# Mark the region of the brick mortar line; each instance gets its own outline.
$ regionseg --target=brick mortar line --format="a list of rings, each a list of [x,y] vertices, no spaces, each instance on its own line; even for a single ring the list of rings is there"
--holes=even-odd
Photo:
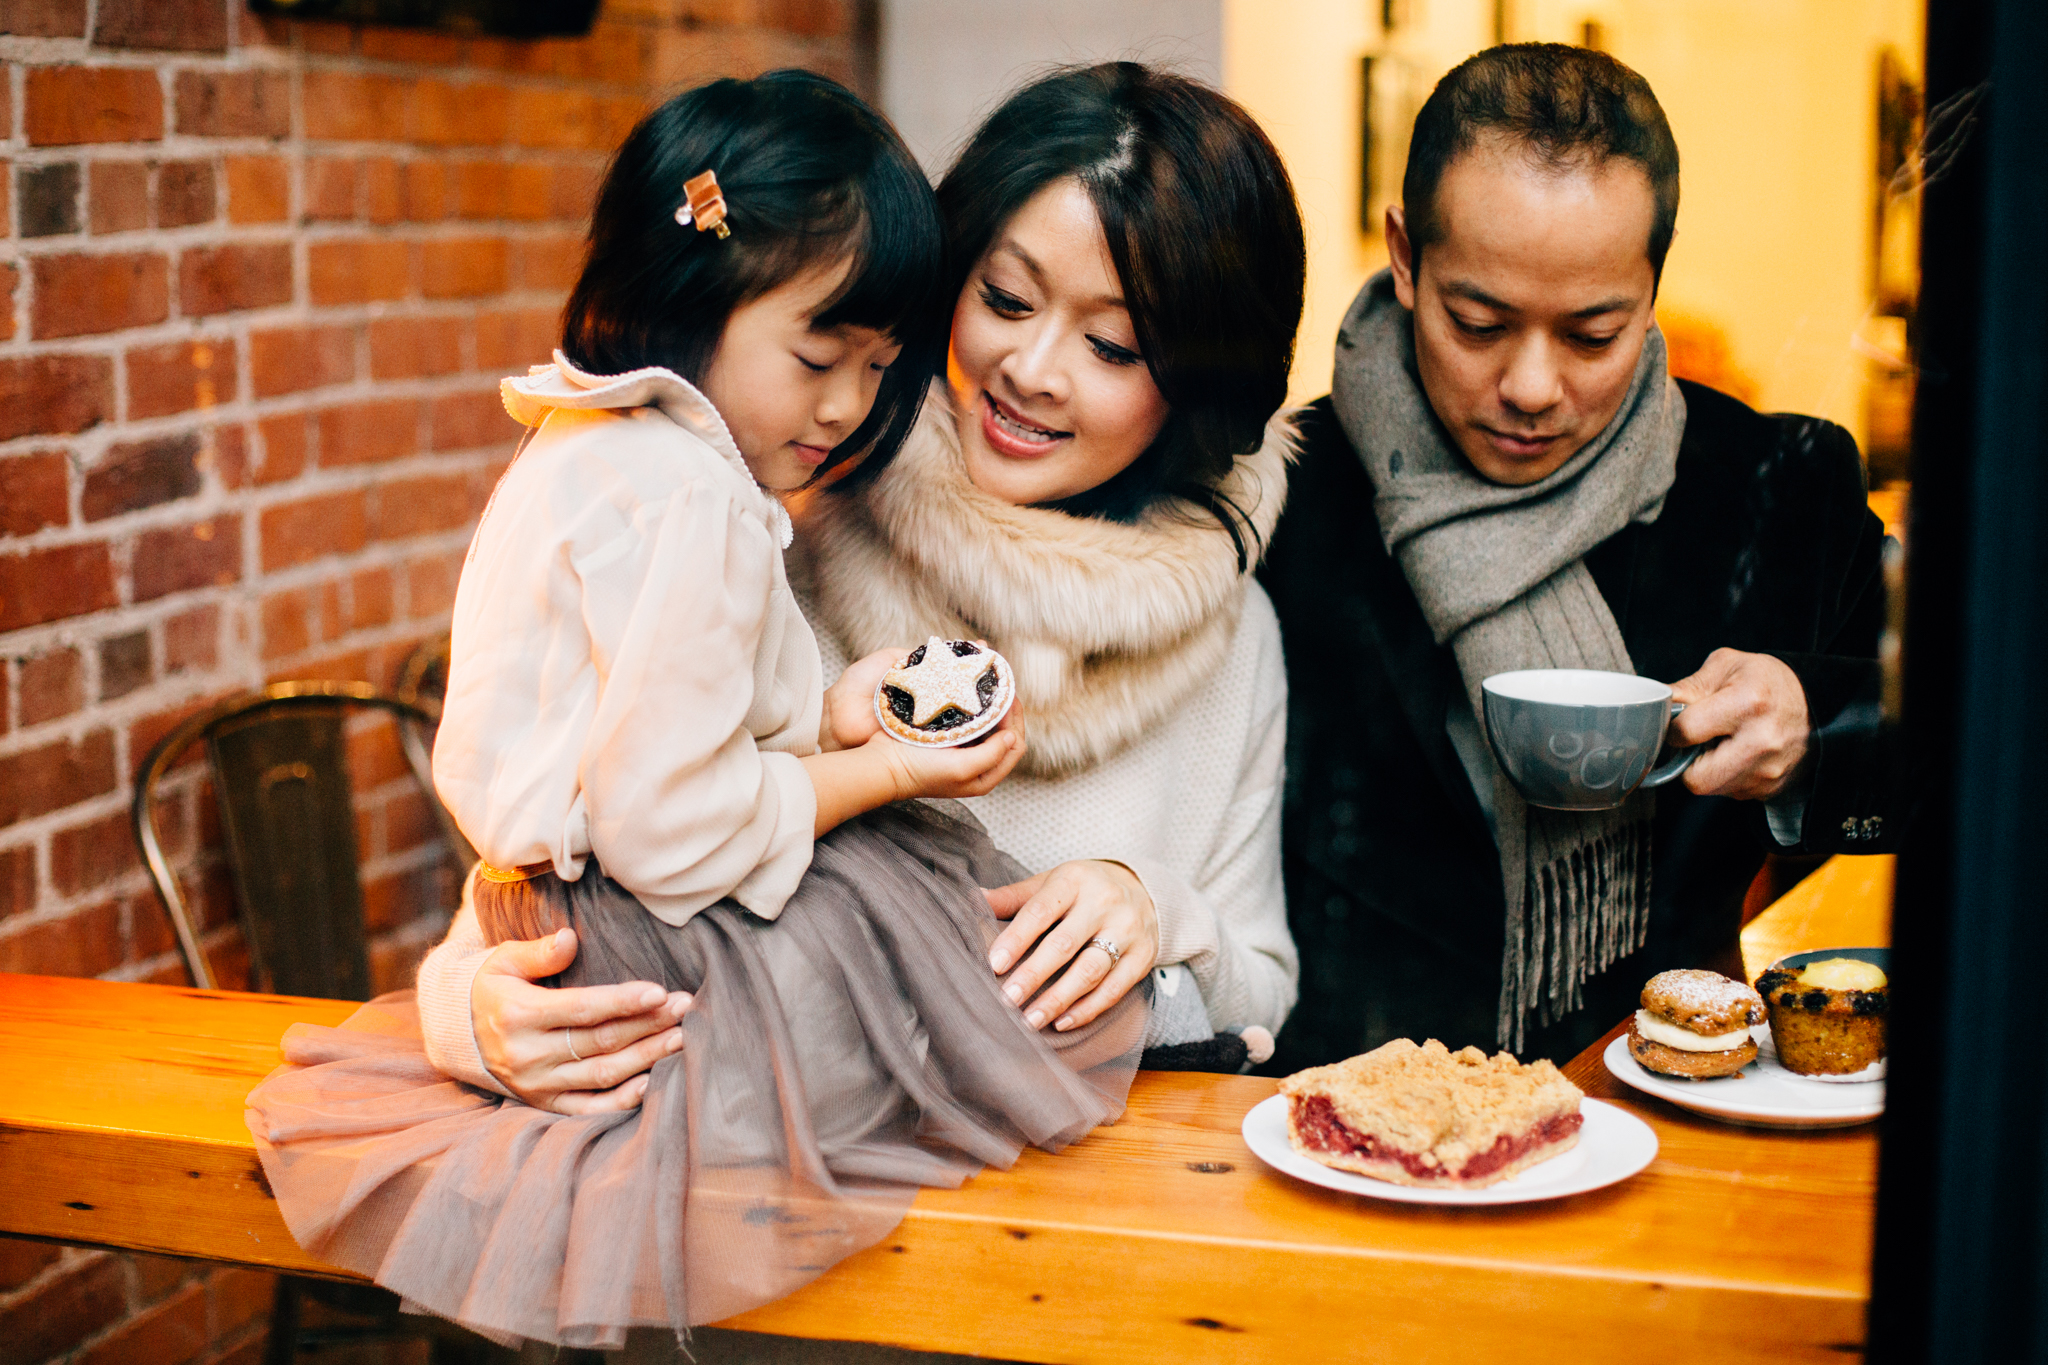
[[[55,811],[51,811],[8,827],[9,846],[34,842],[46,844],[50,836],[127,810],[132,799],[133,772],[127,774],[114,790],[96,795]]]
[[[182,49],[138,49],[97,46],[88,38],[0,35],[0,60],[29,68],[151,69],[170,73],[235,74],[247,71],[299,71],[435,81],[452,86],[493,85],[518,90],[568,90],[596,95],[635,94],[668,84],[647,72],[659,64],[644,52],[637,63],[644,73],[636,78],[509,69],[473,59],[467,52],[457,61],[435,62],[315,51],[295,43],[230,43],[225,52]],[[634,30],[655,37],[668,32],[684,33],[697,47],[710,49],[768,31],[761,25],[710,24],[687,28],[678,22],[605,20],[610,27]],[[780,41],[795,49],[836,49],[843,39],[779,33]]]
[[[153,249],[173,254],[197,246],[319,245],[356,242],[426,242],[456,239],[502,237],[523,242],[573,231],[581,239],[584,225],[581,220],[446,219],[429,223],[375,224],[328,220],[295,228],[283,223],[227,224],[219,220],[173,228],[145,228],[105,234],[76,233],[7,240],[11,258],[22,263],[57,255],[97,257],[146,254]]]
[[[327,310],[435,308],[485,307],[498,304],[537,305],[550,302],[559,307],[569,292],[567,287],[521,286],[484,295],[438,298],[415,294],[396,299],[324,304],[297,301],[205,314],[171,316],[159,322],[101,332],[49,338],[32,338],[17,346],[21,338],[0,345],[0,349],[10,353],[33,351],[38,354],[107,354],[152,340],[181,339],[197,328],[244,325],[253,327],[282,322],[318,321]],[[394,311],[368,317],[411,316],[410,312]]]
[[[77,163],[89,170],[95,164],[150,162],[188,162],[230,158],[271,159],[291,163],[296,171],[313,161],[351,160],[358,161],[388,160],[404,165],[421,162],[448,165],[546,166],[551,169],[594,170],[608,163],[611,152],[516,145],[442,145],[402,142],[302,143],[291,140],[221,139],[184,135],[158,142],[68,144],[12,150],[0,143],[0,158],[26,169]],[[253,231],[294,227],[290,219],[233,223],[223,209],[214,220],[172,228],[142,227],[95,233],[88,226],[75,232],[28,237],[15,230],[0,240],[12,246],[57,240],[107,241],[144,234],[180,233],[209,228]],[[470,222],[505,222],[523,225],[573,221],[565,219],[467,219],[449,216],[438,219],[400,219],[383,225],[363,220],[319,219],[296,226],[298,230],[333,224],[384,228]]]
[[[86,39],[0,35],[0,61],[28,69],[85,67],[166,70],[173,76],[189,71],[201,74],[283,73],[303,65],[303,58],[292,49],[263,44],[233,46],[225,53],[176,49],[153,50],[94,47]]]
[[[39,854],[39,886],[51,890],[54,898],[0,921],[0,928],[17,920],[33,919],[41,923],[112,895],[149,889],[147,867],[136,867],[85,890],[67,895],[54,892],[52,840],[58,835],[116,815],[127,816],[133,803],[134,781],[133,764],[113,790],[8,826],[0,835],[0,853],[26,847]],[[157,810],[175,803],[183,807],[186,820],[197,819],[194,803],[211,774],[202,766],[194,765],[171,771],[158,789]],[[420,791],[408,772],[377,786],[353,790],[352,808],[358,813],[381,817],[392,801]],[[418,862],[421,851],[443,847],[437,832],[419,844],[395,853],[387,852],[362,860],[366,875],[374,864],[402,870]],[[221,850],[200,845],[172,855],[173,865],[187,871],[219,856]],[[251,690],[262,685],[260,677],[247,685]],[[206,689],[197,695],[207,695],[218,689]]]
[[[12,827],[0,851],[28,848],[35,857],[38,895],[33,905],[0,920],[0,941],[76,915],[80,910],[154,891],[154,881],[146,866],[138,865],[76,892],[59,892],[55,883],[54,842],[58,836],[118,815],[126,822],[132,803],[134,783],[132,774],[115,790]],[[174,803],[181,808],[187,847],[168,855],[182,882],[225,861],[223,850],[198,842],[198,830],[205,820],[198,809],[201,786],[211,776],[202,766],[168,776],[155,808],[161,811]],[[359,857],[359,877],[367,883],[430,867],[453,857],[436,829],[420,842],[399,851],[387,851]],[[377,788],[352,792],[351,812],[372,819],[378,845],[388,839],[388,818],[391,802],[420,791],[409,775]]]
[[[60,1251],[82,1253],[75,1256],[67,1254],[60,1257],[27,1281],[13,1289],[0,1294],[0,1311],[9,1308],[49,1288],[56,1280],[66,1277],[97,1258],[114,1254],[80,1247],[59,1245]]]
[[[373,649],[381,646],[418,640],[424,634],[439,634],[435,630],[421,631],[427,622],[420,620],[405,620],[349,631],[333,639],[309,645],[306,649],[270,660],[257,659],[258,680],[252,686],[263,686],[262,678],[276,674],[290,679],[294,667],[313,664],[337,654]]]
[[[132,1257],[151,1253],[115,1253],[126,1268],[126,1298],[133,1306],[99,1330],[82,1339],[52,1361],[85,1362],[95,1350],[132,1326],[150,1311],[165,1304],[180,1294],[196,1287],[203,1306],[208,1295],[210,1276],[182,1279],[154,1298],[144,1298],[138,1267]],[[200,1351],[194,1353],[194,1359],[213,1345],[209,1334]]]
[[[141,603],[125,604],[94,613],[23,627],[0,637],[0,662],[41,657],[62,648],[85,648],[117,635],[150,630],[174,617],[211,605],[235,605],[229,599],[239,585],[210,585]],[[62,716],[30,726],[17,726],[10,734],[0,737],[0,751],[13,751],[16,736],[58,724],[69,716]],[[159,679],[216,672],[222,666],[217,663],[212,669],[186,669]],[[97,684],[96,663],[87,670],[86,682]],[[115,622],[111,630],[107,624],[109,618]]]
[[[92,612],[24,626],[0,635],[0,659],[24,657],[77,641],[65,637],[68,631],[90,629],[93,642],[121,630],[107,628],[107,622],[179,614],[210,596],[254,592],[256,582],[286,588],[324,581],[341,565],[352,569],[384,566],[390,559],[417,557],[418,553],[465,548],[474,531],[475,514],[460,527],[425,531],[415,535],[369,542],[359,550],[331,553],[297,564],[286,565],[226,584],[207,584],[180,590],[141,602],[126,601]],[[132,523],[119,534],[28,546],[30,550],[135,538],[134,533],[176,528],[242,511],[262,512],[297,499],[288,497],[254,505],[216,505],[209,512],[172,502],[132,515],[153,517],[146,523]],[[325,492],[347,492],[354,486],[337,482],[307,491],[309,497]],[[14,735],[0,736],[0,753],[10,749]]]
[[[30,441],[64,441],[82,450],[204,429],[213,429],[301,414],[314,415],[369,402],[429,401],[451,397],[497,395],[499,383],[510,374],[474,367],[438,375],[379,378],[365,373],[344,381],[190,408],[182,412],[110,421],[71,436],[26,437],[0,444],[0,454]],[[414,315],[308,322],[306,327],[362,327],[384,320],[410,321]],[[444,456],[464,454],[482,447],[464,446],[418,453]],[[199,345],[247,338],[197,336],[190,339]],[[247,346],[239,346],[238,368],[246,359]],[[516,444],[516,436],[506,434],[505,444]],[[263,330],[294,331],[299,327]]]
[[[0,920],[0,942],[70,918],[111,901],[125,902],[143,896],[151,906],[160,908],[153,877],[146,866],[137,866],[75,892],[64,894],[55,891],[52,842],[56,834],[117,814],[126,815],[129,803],[125,797],[115,808],[79,818],[78,825],[46,831],[39,842],[39,889],[47,893],[33,907]],[[367,884],[429,869],[452,860],[452,855],[437,830],[422,842],[404,850],[358,857],[358,881]],[[198,876],[226,862],[222,850],[200,846],[170,857],[172,868],[187,894]],[[381,822],[389,801],[365,803],[357,792],[351,815],[369,815]],[[195,792],[180,792],[188,824],[198,820]],[[372,936],[382,938],[401,931],[410,921]]]
[[[421,843],[395,853],[389,852],[362,858],[359,863],[359,876],[366,881],[373,881],[430,868],[449,859],[449,853],[437,830]]]
[[[291,653],[265,659],[260,649],[261,600],[253,596],[225,604],[247,618],[239,622],[250,627],[250,638],[232,651],[235,657],[210,669],[188,669],[160,676],[119,697],[94,700],[65,715],[19,728],[0,741],[0,759],[11,758],[58,743],[76,745],[100,730],[124,732],[147,717],[193,703],[225,688],[259,687],[272,675],[290,676],[295,666],[316,664],[336,654],[417,640],[437,632],[443,613],[419,615],[409,612],[376,626],[355,627]],[[100,640],[62,640],[43,647],[8,648],[8,658],[37,658],[62,647],[83,648]],[[162,617],[128,622],[126,630],[117,626],[99,639],[151,631],[178,610]],[[331,573],[299,583],[279,585],[264,597],[308,587],[323,587],[334,580]],[[0,830],[0,844],[12,837],[7,831],[26,827],[44,817],[35,816]],[[402,568],[402,559],[355,566],[359,569]],[[443,552],[453,554],[465,546],[450,539]]]
[[[326,493],[376,489],[385,484],[437,473],[477,473],[498,457],[510,459],[512,440],[499,447],[471,447],[439,452],[425,451],[391,460],[365,464],[311,467],[289,481],[229,489],[211,483],[201,492],[90,522],[50,527],[0,541],[0,559],[41,550],[131,539],[137,532],[179,527],[242,511],[261,512]],[[14,633],[0,634],[0,653]]]
[[[492,153],[508,153],[533,160],[552,159],[551,164],[581,159],[584,163],[608,160],[612,150],[517,143],[443,143],[408,140],[320,140],[294,135],[221,135],[167,132],[160,140],[50,144],[29,144],[22,133],[0,141],[0,157],[24,166],[71,161],[133,161],[138,148],[167,160],[197,159],[208,154],[228,156],[333,157],[333,149],[376,149],[348,152],[352,155],[375,155],[401,161],[405,155],[393,155],[394,149],[416,159],[469,157],[477,161]]]
[[[361,559],[332,556],[278,569],[264,576],[264,594],[326,584],[334,579],[338,560],[343,560],[351,574],[364,569],[398,567],[420,554],[422,548],[450,553],[466,549],[473,535],[476,518],[472,516],[461,528],[432,532],[403,540],[379,542],[357,553]],[[408,617],[407,621],[423,621],[426,617]],[[225,588],[214,591],[231,591]]]
[[[0,758],[10,758],[60,741],[76,744],[96,731],[115,729],[217,690],[222,683],[261,687],[264,677],[341,652],[415,639],[443,613],[413,614],[408,601],[406,614],[373,626],[352,627],[301,650],[265,660],[255,639],[209,669],[189,668],[157,676],[116,698],[97,698],[64,715],[17,728],[0,739]],[[97,663],[89,646],[134,633],[151,633],[172,618],[206,606],[260,610],[263,597],[340,583],[335,570],[344,567],[332,558],[282,570],[258,592],[243,584],[207,587],[18,631],[0,638],[0,660],[37,658],[67,647],[79,650],[86,673],[80,690],[95,691]],[[379,546],[377,553],[346,562],[342,577],[352,577],[366,570],[405,568],[423,553],[452,554],[465,549],[474,529],[469,526]],[[29,827],[40,815],[0,829],[0,845],[11,837],[6,831]],[[81,636],[85,619],[94,622],[90,636]],[[260,630],[260,621],[246,622]]]
[[[316,416],[335,409],[380,401],[388,388],[402,388],[390,401],[417,400],[496,394],[498,383],[508,375],[491,370],[473,369],[440,376],[357,379],[280,394],[189,408],[181,413],[106,421],[78,433],[41,433],[0,442],[0,458],[64,444],[80,452],[97,452],[108,446],[198,430],[213,430],[301,414]],[[444,457],[463,454],[483,447],[464,446],[420,452]],[[6,539],[8,543],[42,534],[34,532]],[[516,436],[508,432],[502,439],[507,446],[516,443]],[[215,337],[195,337],[201,343],[223,340]],[[86,459],[81,468],[95,467]],[[388,462],[372,462],[372,468]]]
[[[165,675],[121,697],[84,703],[77,711],[0,735],[0,759],[64,738],[75,743],[100,725],[94,724],[143,694],[177,696],[154,691],[174,681],[206,683],[181,689],[186,695],[202,694],[213,681],[244,674],[257,681],[286,659],[312,660],[371,632],[389,632],[361,641],[369,646],[408,636],[443,613],[415,614],[408,600],[404,617],[381,626],[354,629],[319,647],[267,662],[260,655],[260,619],[254,618],[266,596],[326,584],[365,570],[383,568],[407,570],[413,559],[465,550],[474,532],[474,518],[458,529],[377,544],[351,556],[327,556],[265,575],[260,588],[248,582],[191,589],[143,603],[127,603],[98,612],[22,628],[0,638],[0,660],[36,658],[66,647],[82,650],[114,636],[152,630],[172,618],[212,604],[234,613],[251,613],[246,668],[223,664]]]
[[[293,234],[276,239],[248,238],[193,244],[232,246],[286,246],[292,250],[293,299],[288,302],[247,309],[232,309],[216,313],[184,314],[180,306],[181,281],[177,253],[167,252],[167,316],[159,321],[104,332],[81,334],[85,337],[121,338],[128,343],[124,348],[169,335],[175,338],[174,323],[204,323],[209,319],[235,315],[286,316],[279,310],[361,306],[356,304],[321,305],[310,301],[310,248],[318,243]],[[45,346],[81,340],[81,336],[41,337],[19,335],[32,320],[37,282],[33,270],[23,270],[16,290],[17,338],[0,346],[0,356],[43,354]],[[472,231],[426,234],[397,241],[450,241],[476,237],[503,237],[522,243],[562,234],[537,231],[521,233],[501,232],[481,233]],[[123,250],[72,252],[60,251],[31,251],[18,258],[25,261],[44,255],[108,256],[146,254]],[[361,237],[323,238],[319,241],[389,240]],[[559,292],[528,288],[516,292],[534,294]],[[515,291],[505,291],[475,298],[500,298]],[[403,303],[413,296],[388,302]]]
[[[190,339],[229,318],[225,326],[261,329],[293,325],[320,325],[322,314],[308,309],[376,307],[376,303],[320,305],[296,302],[193,316],[174,314],[160,322],[106,332],[56,338],[22,337],[34,281],[26,271],[16,292],[19,313],[17,337],[0,344],[0,359],[37,358],[47,356],[115,356],[148,344]],[[554,306],[558,309],[567,296],[564,289],[529,287],[469,299],[437,300],[415,297],[389,301],[384,306],[401,309],[415,303],[452,307],[487,305],[496,308]],[[365,320],[416,316],[410,311],[368,315]]]
[[[422,911],[411,919],[381,933],[366,936],[372,950],[381,945],[403,949],[438,943],[454,917],[450,908],[435,908]],[[181,954],[174,948],[134,963],[124,963],[103,973],[98,979],[112,981],[134,981],[149,978],[169,968],[176,968],[182,978],[186,967]],[[201,949],[217,949],[241,932],[238,919],[200,932]],[[265,1329],[268,1320],[259,1318],[252,1326],[256,1329]],[[133,1318],[122,1318],[124,1324]]]

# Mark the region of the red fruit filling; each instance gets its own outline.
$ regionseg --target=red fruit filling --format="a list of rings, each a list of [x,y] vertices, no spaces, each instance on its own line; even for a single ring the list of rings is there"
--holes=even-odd
[[[1316,1150],[1358,1156],[1365,1159],[1398,1163],[1410,1176],[1427,1180],[1465,1180],[1482,1178],[1517,1160],[1533,1150],[1555,1143],[1577,1132],[1583,1124],[1583,1115],[1576,1111],[1552,1117],[1519,1134],[1502,1134],[1490,1148],[1473,1156],[1457,1172],[1424,1162],[1423,1155],[1392,1148],[1371,1135],[1359,1134],[1340,1119],[1326,1095],[1292,1096],[1293,1123],[1304,1144]]]

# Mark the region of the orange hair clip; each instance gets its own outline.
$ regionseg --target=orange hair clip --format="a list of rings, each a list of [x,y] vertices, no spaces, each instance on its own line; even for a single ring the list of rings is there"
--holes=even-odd
[[[720,239],[728,238],[731,232],[725,223],[727,208],[714,171],[708,170],[684,183],[686,202],[675,211],[675,220],[679,225],[688,226],[693,223],[699,231],[713,230]]]

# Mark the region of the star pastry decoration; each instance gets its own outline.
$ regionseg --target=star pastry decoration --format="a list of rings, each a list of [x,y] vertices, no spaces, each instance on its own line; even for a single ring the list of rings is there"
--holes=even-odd
[[[965,657],[956,654],[950,642],[934,636],[925,645],[921,662],[892,670],[884,678],[885,685],[895,687],[913,699],[912,725],[919,727],[929,726],[948,706],[956,706],[969,718],[983,710],[977,683],[990,666],[986,652],[979,650]]]
[[[946,747],[971,742],[999,724],[1015,695],[1007,664],[999,654],[971,641],[956,641],[934,636],[907,657],[903,664],[885,674],[876,692],[877,717],[893,737],[914,744]]]

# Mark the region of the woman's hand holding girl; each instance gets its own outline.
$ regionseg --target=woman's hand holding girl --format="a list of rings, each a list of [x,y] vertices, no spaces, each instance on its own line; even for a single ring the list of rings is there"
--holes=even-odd
[[[572,1115],[628,1110],[642,1102],[651,1065],[683,1047],[679,1022],[693,998],[685,992],[670,993],[650,982],[574,988],[547,988],[534,983],[566,970],[578,952],[574,930],[564,929],[545,939],[503,942],[481,965],[471,990],[471,1018],[479,1051],[488,1071],[517,1098],[535,1108]]]
[[[1050,1020],[1059,1032],[1087,1024],[1116,1002],[1151,971],[1159,954],[1160,937],[1157,911],[1141,880],[1122,864],[1098,860],[1071,861],[1028,880],[985,892],[997,917],[1011,921],[991,947],[990,966],[1000,976],[1030,950],[1003,987],[1006,997],[1026,1010],[1026,1021],[1036,1029]],[[1115,957],[1094,942],[1102,938],[1117,946]],[[1037,994],[1063,965],[1067,970],[1041,994]]]

